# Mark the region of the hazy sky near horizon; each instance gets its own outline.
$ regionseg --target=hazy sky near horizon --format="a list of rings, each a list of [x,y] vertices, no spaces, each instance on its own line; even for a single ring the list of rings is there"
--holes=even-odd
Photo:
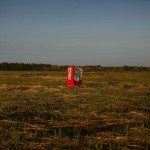
[[[43,63],[63,65],[91,65],[114,66],[122,66],[126,65],[133,66],[150,66],[150,0],[0,0],[0,62],[12,62],[35,63]]]

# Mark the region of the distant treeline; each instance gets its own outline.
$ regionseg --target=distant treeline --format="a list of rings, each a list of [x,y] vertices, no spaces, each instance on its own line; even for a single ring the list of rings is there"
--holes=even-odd
[[[61,66],[48,64],[43,64],[27,63],[28,64],[22,63],[12,63],[2,62],[4,63],[0,63],[0,70],[3,71],[57,71],[64,70],[68,67],[65,66]]]
[[[63,66],[47,64],[36,64],[32,63],[28,64],[22,63],[12,63],[2,62],[4,63],[0,63],[0,70],[3,71],[65,71],[67,69],[67,65]],[[77,66],[80,67],[85,71],[150,71],[150,67],[146,67],[130,66],[114,67],[104,67],[99,65],[95,66],[89,65],[91,66]]]
[[[98,65],[96,66],[84,66],[83,69],[87,71],[150,71],[150,67],[135,66],[127,66],[115,67],[111,66],[113,67],[105,67]]]

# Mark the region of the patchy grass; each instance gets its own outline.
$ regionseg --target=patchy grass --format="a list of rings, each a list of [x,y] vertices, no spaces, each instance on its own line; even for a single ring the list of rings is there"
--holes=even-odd
[[[150,109],[150,72],[84,72],[84,84],[81,86],[67,87],[65,79],[66,72],[1,72],[0,73],[0,142],[1,140],[0,149],[76,149],[96,149],[140,149],[150,149],[150,115],[149,117]]]

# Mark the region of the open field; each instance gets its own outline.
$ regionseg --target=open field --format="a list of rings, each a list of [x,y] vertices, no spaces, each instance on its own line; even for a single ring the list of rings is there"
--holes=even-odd
[[[143,150],[150,149],[150,72],[140,72],[136,71],[124,72],[83,72],[84,84],[80,87],[68,87],[65,85],[66,81],[66,72],[64,71],[35,72],[29,71],[27,72],[0,71],[0,149],[26,149],[41,150],[48,149],[57,150],[61,149],[80,150],[99,150],[104,149],[121,150],[136,149]]]

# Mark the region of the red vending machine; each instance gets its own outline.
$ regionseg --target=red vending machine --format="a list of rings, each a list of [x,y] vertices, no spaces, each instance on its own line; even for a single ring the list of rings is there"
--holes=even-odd
[[[80,85],[82,84],[82,69],[74,66],[69,66],[67,69],[67,86]]]

